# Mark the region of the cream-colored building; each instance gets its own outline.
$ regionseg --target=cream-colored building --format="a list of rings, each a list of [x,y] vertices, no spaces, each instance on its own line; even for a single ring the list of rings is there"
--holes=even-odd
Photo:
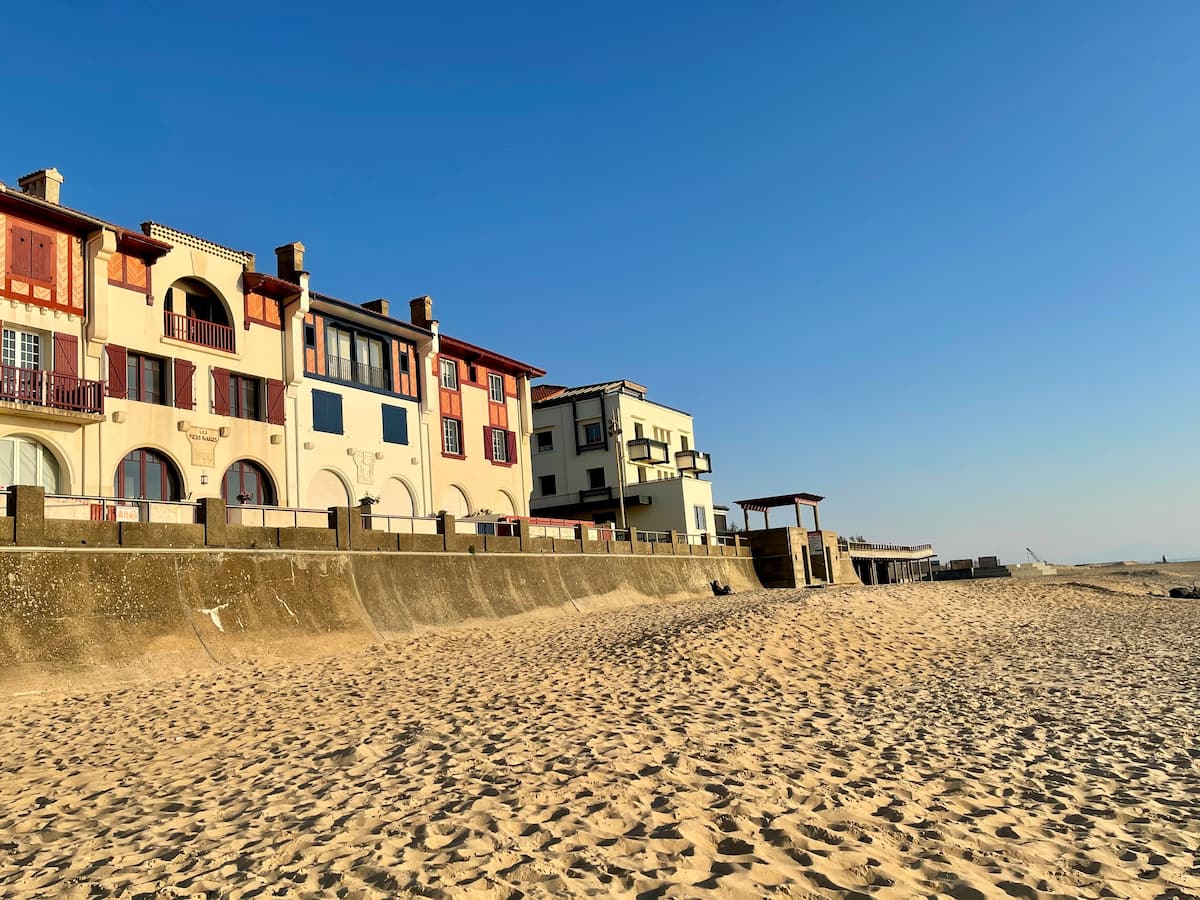
[[[534,429],[530,446],[534,487],[530,505],[532,516],[620,523],[620,497],[623,489],[627,525],[641,530],[715,534],[711,484],[699,477],[712,471],[710,456],[697,450],[692,415],[646,399],[647,388],[627,380],[571,388],[541,384],[533,389]]]
[[[542,372],[482,348],[439,336],[428,297],[411,302],[412,321],[391,317],[386,299],[357,305],[311,290],[300,243],[278,247],[276,275],[257,272],[254,255],[161,225],[148,222],[136,233],[60,206],[61,175],[47,169],[25,177],[19,191],[0,184],[0,258],[6,267],[0,293],[4,356],[0,362],[0,484],[37,483],[51,494],[175,501],[222,495],[230,506],[246,508],[246,522],[268,522],[258,506],[324,509],[372,500],[376,514],[427,516],[437,512],[524,514],[528,508],[530,476],[526,447],[530,431],[529,378]],[[451,391],[434,371],[443,358],[461,365],[461,379]],[[458,452],[447,452],[448,418],[458,422]],[[96,514],[95,504],[77,502],[81,515]],[[159,503],[154,516],[169,519],[171,507]],[[48,502],[71,508],[66,498]],[[192,512],[180,506],[181,521]]]

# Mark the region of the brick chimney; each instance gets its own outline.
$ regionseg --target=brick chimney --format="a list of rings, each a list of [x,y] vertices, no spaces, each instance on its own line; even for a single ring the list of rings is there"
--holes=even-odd
[[[305,272],[304,265],[304,258],[305,246],[299,242],[293,242],[276,248],[275,252],[277,257],[277,275],[280,279],[294,284],[298,283],[300,273]]]
[[[432,322],[432,300],[430,296],[424,296],[410,300],[410,316],[412,324],[425,329],[430,329]]]
[[[18,184],[22,192],[32,196],[56,204],[60,203],[60,188],[65,179],[55,167],[36,171],[19,178]]]
[[[389,301],[383,298],[379,298],[360,304],[363,308],[377,313],[384,316],[389,316]]]

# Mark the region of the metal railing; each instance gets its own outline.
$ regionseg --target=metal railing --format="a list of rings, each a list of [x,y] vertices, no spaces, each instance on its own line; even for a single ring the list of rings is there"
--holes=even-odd
[[[736,546],[736,537],[732,535],[716,535],[716,543],[722,546]]]
[[[228,352],[234,352],[235,345],[233,328],[222,324],[192,317],[164,309],[164,335],[167,337]]]
[[[386,369],[355,361],[351,359],[332,354],[326,354],[326,373],[329,377],[344,381],[353,382],[381,389],[389,389],[388,374]]]
[[[689,533],[681,535],[684,543],[695,545],[702,545],[707,543],[707,535],[698,533],[696,534]]]
[[[889,552],[887,551],[906,552],[932,551],[931,544],[912,545],[879,544],[847,540],[839,537],[838,542],[840,550],[859,550]]]
[[[84,413],[99,414],[103,412],[104,387],[103,383],[39,369],[31,369],[8,365],[0,365],[0,400]]]
[[[437,517],[428,517],[370,513],[363,516],[363,527],[367,530],[398,534],[437,534]]]
[[[646,531],[638,529],[636,533],[638,540],[642,542],[655,543],[671,543],[671,536],[669,532],[657,531]]]
[[[130,522],[145,522],[171,524],[195,524],[198,520],[198,504],[186,501],[173,501],[76,495],[45,494],[45,517],[49,519]]]
[[[293,528],[306,527],[329,528],[329,509],[315,509],[295,508],[250,504],[226,506],[226,523],[254,527]]]

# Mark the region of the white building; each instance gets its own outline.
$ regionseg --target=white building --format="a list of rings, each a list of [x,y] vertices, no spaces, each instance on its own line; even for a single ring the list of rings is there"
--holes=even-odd
[[[712,472],[709,454],[697,451],[692,415],[645,399],[646,387],[627,380],[569,388],[542,384],[533,389],[533,433],[531,441],[533,484],[530,508],[532,516],[620,523],[620,496],[623,489],[627,525],[645,531],[673,531],[692,534],[715,534],[711,484],[699,476]],[[620,427],[614,435],[613,421]]]

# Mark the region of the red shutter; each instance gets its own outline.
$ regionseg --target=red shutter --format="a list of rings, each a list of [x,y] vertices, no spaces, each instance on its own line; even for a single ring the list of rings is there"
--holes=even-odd
[[[511,431],[506,431],[506,438],[508,454],[508,463],[516,463],[517,459],[516,436],[515,432]]]
[[[230,415],[230,382],[228,370],[214,367],[211,369],[213,382],[213,412],[217,415]]]
[[[53,236],[32,232],[32,276],[33,280],[50,283],[54,281],[54,254],[55,244]]]
[[[485,459],[490,460],[494,460],[493,446],[492,441],[492,428],[488,426],[483,426]]]
[[[192,363],[183,359],[174,359],[174,406],[179,409],[195,409],[194,390],[194,374],[197,367]]]
[[[77,358],[78,338],[73,335],[61,333],[53,333],[53,371],[57,374],[72,376],[78,376],[78,362]]]
[[[126,348],[111,344],[106,347],[108,358],[108,396],[115,398],[124,399],[127,395],[127,372],[126,368],[127,360]]]
[[[285,420],[285,385],[281,380],[268,379],[266,383],[267,389],[267,422],[275,425],[283,425]]]
[[[11,275],[27,278],[32,277],[32,233],[30,229],[14,225],[10,228],[9,263],[9,271]]]

